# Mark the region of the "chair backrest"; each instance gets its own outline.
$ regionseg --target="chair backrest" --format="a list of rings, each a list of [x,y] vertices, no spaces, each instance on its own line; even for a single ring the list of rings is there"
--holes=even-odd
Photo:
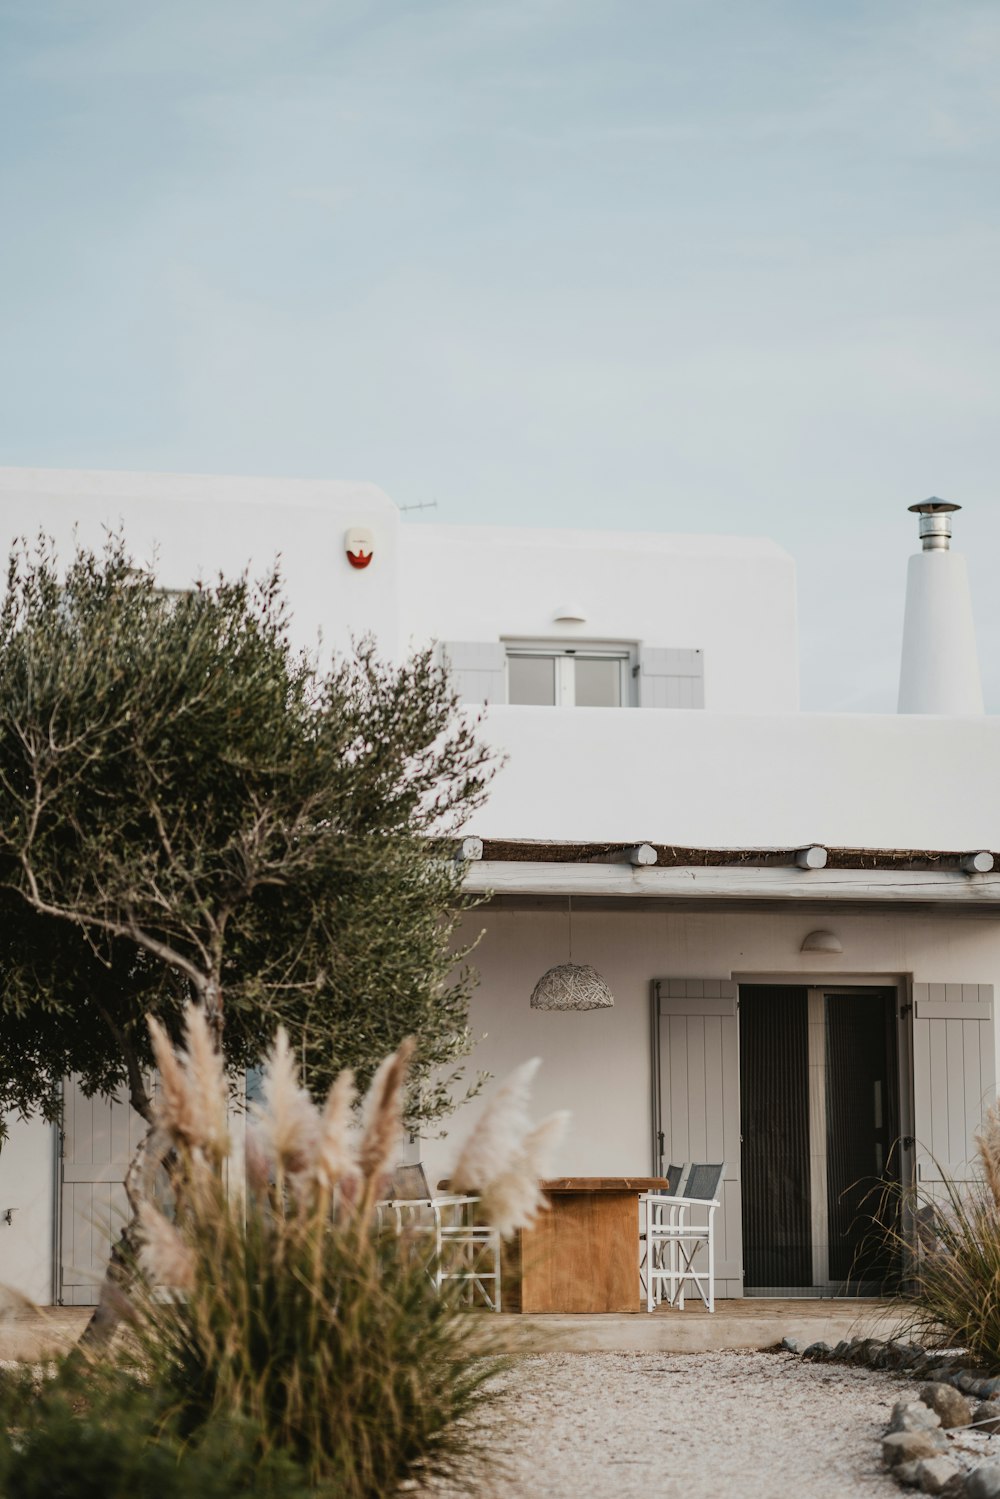
[[[677,1195],[680,1189],[685,1167],[681,1165],[676,1165],[671,1163],[667,1169],[666,1175],[669,1186],[659,1195]]]
[[[428,1199],[431,1195],[423,1165],[417,1163],[395,1167],[393,1172],[390,1193],[391,1199],[401,1201],[423,1199]]]
[[[705,1200],[714,1200],[725,1168],[723,1163],[717,1164],[692,1164],[683,1191],[683,1197]]]

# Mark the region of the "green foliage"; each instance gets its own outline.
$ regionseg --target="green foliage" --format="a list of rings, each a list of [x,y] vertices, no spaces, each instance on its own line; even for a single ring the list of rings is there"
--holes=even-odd
[[[318,1492],[289,1457],[264,1450],[255,1432],[237,1420],[220,1420],[204,1428],[193,1441],[184,1441],[162,1414],[152,1389],[132,1375],[71,1360],[40,1380],[36,1377],[9,1378],[0,1389],[0,1493],[7,1499],[194,1499],[234,1499],[238,1496],[254,1496],[258,1499],[307,1499]]]
[[[366,1084],[378,1059],[412,1032],[418,1040],[409,1108],[412,1122],[434,1118],[447,1108],[447,1070],[470,1049],[466,1013],[472,978],[451,940],[464,904],[450,839],[484,794],[491,767],[472,727],[458,716],[444,674],[427,650],[399,666],[380,663],[370,641],[326,671],[293,649],[277,574],[255,586],[244,577],[170,597],[132,563],[121,538],[110,538],[102,555],[80,550],[63,573],[45,539],[13,556],[0,621],[0,1112],[54,1107],[61,1077],[76,1071],[88,1090],[106,1092],[127,1081],[134,1106],[149,1117],[142,1076],[151,1061],[144,1016],[156,1013],[175,1035],[184,1001],[196,998],[214,1020],[232,1070],[256,1064],[278,1022],[286,1026],[316,1094],[346,1065]]]
[[[902,1305],[905,1320],[901,1333],[929,1346],[959,1346],[968,1350],[974,1359],[992,1372],[1000,1372],[1000,1206],[987,1178],[958,1184],[942,1173],[943,1182],[918,1185],[914,1191],[888,1194],[879,1213],[888,1240],[906,1257],[908,1268],[906,1295]]]

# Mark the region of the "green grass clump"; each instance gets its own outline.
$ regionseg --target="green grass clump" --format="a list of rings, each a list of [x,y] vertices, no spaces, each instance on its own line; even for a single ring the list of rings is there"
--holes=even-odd
[[[308,1499],[317,1493],[300,1467],[284,1454],[262,1451],[258,1435],[240,1420],[216,1420],[203,1427],[194,1441],[183,1440],[175,1424],[166,1419],[153,1390],[131,1374],[70,1359],[44,1376],[7,1377],[0,1386],[0,1493],[7,1499],[238,1499]]]

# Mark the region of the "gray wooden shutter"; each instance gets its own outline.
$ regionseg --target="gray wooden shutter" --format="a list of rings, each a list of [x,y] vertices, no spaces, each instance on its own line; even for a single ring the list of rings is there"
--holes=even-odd
[[[645,708],[704,708],[704,658],[701,649],[674,649],[642,646],[639,651],[639,706]]]
[[[111,1098],[85,1097],[75,1077],[64,1082],[61,1178],[61,1271],[62,1303],[69,1305],[96,1305],[112,1242],[128,1217],[128,1204],[124,1186],[125,1176],[133,1155],[146,1132],[146,1123],[130,1106],[124,1094]]]
[[[969,1181],[975,1176],[976,1150],[974,1136],[996,1094],[993,986],[987,984],[913,983],[914,1108],[918,1182],[941,1181],[943,1173],[955,1181]]]
[[[719,1196],[721,1205],[715,1217],[716,1295],[722,1298],[743,1296],[739,1057],[737,1005],[738,986],[732,981],[701,979],[665,979],[654,982],[656,1021],[654,1080],[658,1093],[653,1106],[663,1137],[663,1162],[726,1163]]]
[[[476,704],[505,703],[506,699],[506,647],[500,642],[444,642],[441,647],[443,661],[449,674],[453,689],[463,703]]]

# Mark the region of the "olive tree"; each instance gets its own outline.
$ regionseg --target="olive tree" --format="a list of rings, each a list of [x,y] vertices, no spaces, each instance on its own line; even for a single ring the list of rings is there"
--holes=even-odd
[[[107,1094],[124,1085],[134,1109],[150,1120],[148,1015],[155,1015],[176,1035],[185,1000],[200,1002],[233,1073],[258,1062],[278,1023],[286,1026],[312,1088],[321,1092],[341,1067],[354,1067],[363,1087],[377,1062],[410,1033],[417,1037],[409,1122],[427,1122],[446,1111],[455,1069],[471,1047],[466,1016],[472,976],[453,935],[464,906],[453,835],[484,796],[492,764],[429,650],[396,665],[382,663],[369,640],[328,668],[293,648],[279,577],[222,579],[177,596],[160,591],[151,572],[135,567],[120,536],[112,535],[100,553],[79,549],[63,569],[49,541],[19,546],[11,558],[0,620],[0,1114],[40,1108],[54,1118],[61,1078],[76,1072],[86,1091]]]

